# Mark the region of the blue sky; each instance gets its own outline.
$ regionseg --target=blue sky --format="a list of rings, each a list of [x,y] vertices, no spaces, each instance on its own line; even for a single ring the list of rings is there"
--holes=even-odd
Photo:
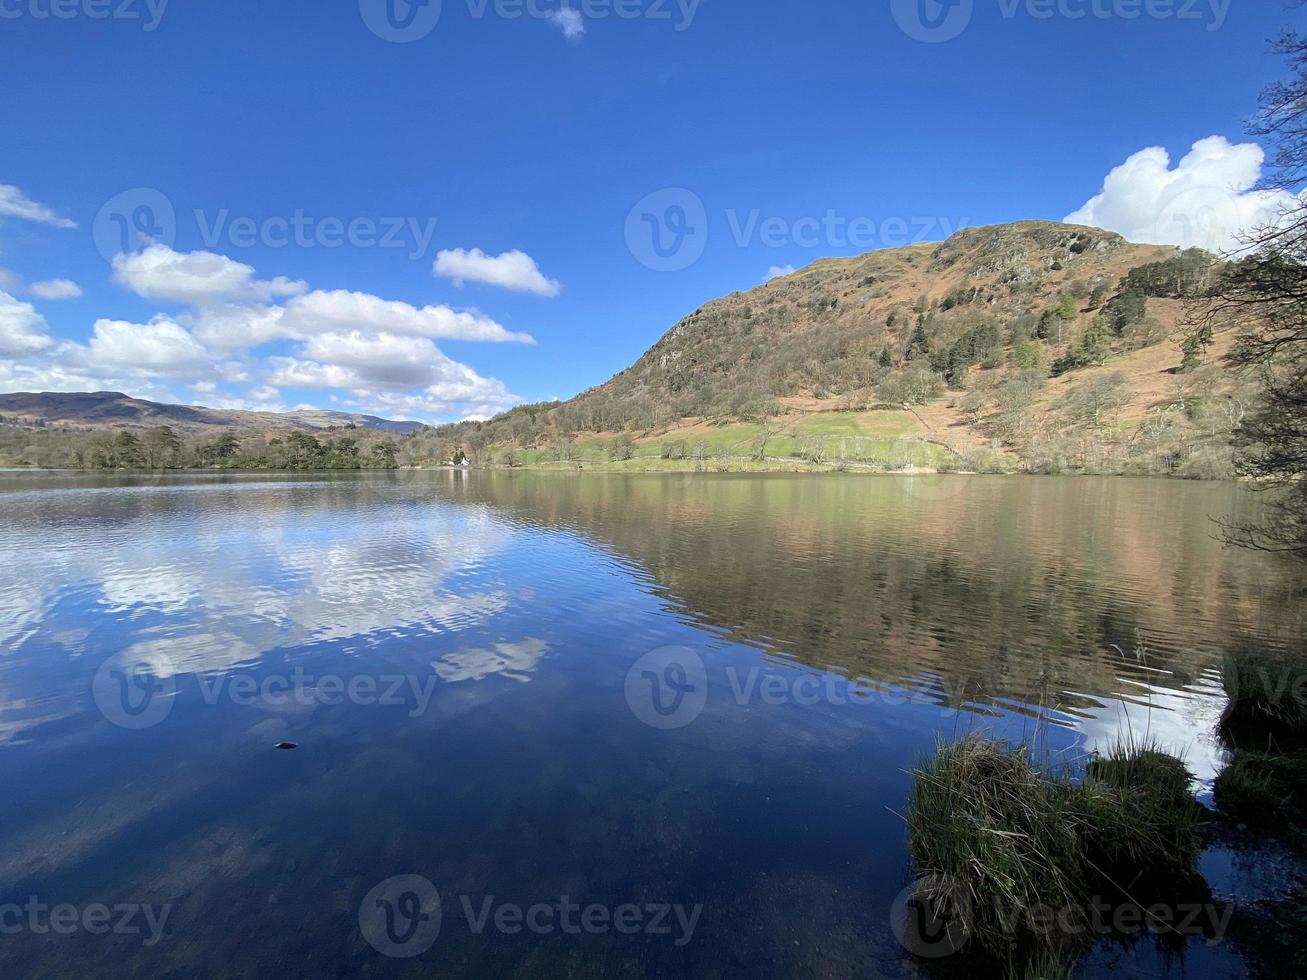
[[[708,0],[454,0],[412,9],[402,0],[0,0],[0,81],[7,92],[0,162],[0,390],[115,388],[166,400],[251,407],[314,404],[431,420],[488,414],[519,401],[570,396],[624,368],[680,318],[708,300],[825,256],[944,236],[959,226],[1073,214],[1139,239],[1189,244],[1174,211],[1197,207],[1215,243],[1268,201],[1246,191],[1261,162],[1243,127],[1262,86],[1282,69],[1265,51],[1267,37],[1302,14],[1276,0],[986,0],[793,3]],[[1099,204],[1080,211],[1128,159]],[[922,15],[945,24],[932,39]]]

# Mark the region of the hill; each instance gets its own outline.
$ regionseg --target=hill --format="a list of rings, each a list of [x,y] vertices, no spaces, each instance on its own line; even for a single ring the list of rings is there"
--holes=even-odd
[[[1233,337],[1218,333],[1187,355],[1180,347],[1185,302],[1221,265],[1207,253],[1134,243],[1100,229],[1049,222],[1028,221],[961,230],[947,240],[816,262],[802,270],[708,303],[678,322],[629,368],[568,402],[520,407],[488,422],[441,427],[418,437],[464,448],[474,459],[532,462],[704,457],[972,466],[1039,470],[1084,469],[1224,475],[1228,470],[1228,434],[1242,401],[1230,399],[1246,385],[1226,359]]]
[[[363,429],[407,435],[419,428],[421,423],[389,420],[373,416],[323,410],[300,410],[283,413],[225,410],[160,403],[131,397],[119,392],[70,393],[55,392],[25,393],[0,394],[0,423],[19,426],[57,426],[75,428],[144,428],[167,425],[180,432],[194,434],[233,429],[265,431],[300,430],[310,431],[352,426]]]

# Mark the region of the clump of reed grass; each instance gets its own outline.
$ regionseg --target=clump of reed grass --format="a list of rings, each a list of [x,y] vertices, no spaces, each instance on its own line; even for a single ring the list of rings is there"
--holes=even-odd
[[[946,879],[966,900],[957,903],[966,933],[978,951],[1017,964],[1046,964],[1051,977],[1070,960],[1092,902],[1114,883],[1125,894],[1113,875],[1125,869],[1133,880],[1144,873],[1190,875],[1199,846],[1202,811],[1190,792],[1191,777],[1181,762],[1150,743],[1125,743],[1090,762],[1084,781],[1076,783],[1069,773],[1048,773],[1035,766],[1027,749],[973,736],[939,746],[934,756],[914,770],[914,788],[907,812],[911,851],[919,874]],[[1035,928],[1028,913],[1038,909],[1057,910],[1059,929]]]
[[[991,953],[1010,953],[1022,939],[1012,917],[1037,906],[1076,907],[1084,872],[1083,838],[1078,829],[1080,815],[1063,787],[1045,777],[1032,764],[1027,752],[988,740],[972,737],[939,746],[935,756],[914,772],[915,787],[907,812],[911,851],[919,874],[941,876],[952,882],[966,898],[960,907],[966,933],[974,944]]]
[[[1036,955],[1026,962],[1009,964],[1004,973],[1005,980],[1071,980],[1075,966],[1065,955],[1050,953]]]
[[[1202,842],[1204,811],[1192,793],[1192,777],[1181,760],[1163,751],[1156,742],[1127,740],[1089,762],[1080,795],[1084,808],[1087,849],[1099,872],[1109,877],[1141,869],[1151,872],[1189,873],[1193,870]]]
[[[1307,752],[1282,753],[1239,750],[1235,753],[1229,765],[1217,776],[1214,786],[1214,795],[1217,806],[1225,813],[1252,826],[1296,827],[1300,833],[1307,830]]]
[[[1226,726],[1235,725],[1261,726],[1290,733],[1307,734],[1307,657],[1276,651],[1256,650],[1226,654],[1223,665],[1223,682],[1229,703],[1223,722]]]

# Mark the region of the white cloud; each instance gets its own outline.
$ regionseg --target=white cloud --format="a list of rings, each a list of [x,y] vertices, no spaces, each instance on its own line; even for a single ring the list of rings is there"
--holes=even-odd
[[[74,299],[82,296],[83,292],[80,286],[71,280],[57,278],[33,283],[30,288],[30,293],[40,299],[53,300]]]
[[[1273,223],[1298,200],[1287,191],[1254,190],[1262,175],[1265,152],[1256,143],[1234,144],[1217,135],[1196,142],[1189,153],[1172,169],[1169,153],[1162,147],[1151,147],[1138,151],[1107,175],[1101,192],[1063,220],[1070,223],[1096,226],[1119,233],[1131,242],[1204,248],[1217,253],[1238,250],[1241,234]]]
[[[40,391],[81,392],[103,390],[122,391],[131,396],[164,402],[176,402],[177,398],[170,389],[141,375],[101,369],[87,363],[85,348],[69,344],[60,346],[38,362],[29,363],[0,360],[0,391]]]
[[[22,357],[40,352],[52,346],[52,342],[44,332],[45,320],[30,303],[23,302],[4,292],[0,292],[0,355],[11,357]]]
[[[27,197],[18,187],[11,185],[0,185],[0,216],[8,216],[61,228],[72,229],[77,227],[76,222],[58,215],[54,210]]]
[[[356,330],[341,334],[325,334],[310,339],[302,348],[302,355],[310,360],[346,370],[359,381],[337,386],[350,388],[373,386],[402,390],[425,386],[437,382],[453,363],[431,341],[386,334],[364,335]]]
[[[471,393],[464,387],[455,385],[435,385],[421,393],[398,394],[385,392],[361,393],[344,401],[344,407],[352,411],[390,418],[422,420],[427,419],[447,419],[455,415],[461,420],[483,421],[522,403],[521,398],[508,392],[501,383],[493,379],[485,379],[487,383],[482,389]]]
[[[0,289],[11,294],[23,291],[23,280],[21,276],[12,270],[0,266]]]
[[[766,281],[794,274],[798,270],[792,265],[783,265],[785,266],[772,265],[769,270],[766,277]]]
[[[197,339],[208,346],[225,350],[234,350],[258,347],[276,340],[292,338],[293,334],[283,325],[285,309],[279,306],[251,305],[223,305],[206,307],[183,318]]]
[[[531,256],[519,250],[508,251],[496,256],[488,256],[480,248],[441,250],[437,255],[433,268],[434,275],[453,280],[460,288],[466,281],[479,282],[510,290],[550,297],[558,295],[562,287],[558,281],[544,276]]]
[[[191,307],[177,314],[159,314],[144,324],[111,318],[96,319],[88,342],[56,341],[45,335],[45,321],[31,305],[0,292],[0,356],[28,358],[23,363],[0,360],[0,390],[119,390],[160,401],[177,400],[164,385],[168,378],[183,382],[191,395],[214,407],[286,411],[279,388],[336,389],[328,400],[383,414],[395,411],[430,419],[497,413],[523,401],[500,382],[448,357],[436,346],[435,339],[535,343],[529,334],[513,332],[475,310],[459,311],[446,306],[420,307],[348,290],[308,291],[307,284],[281,279],[259,281],[252,267],[211,252],[179,253],[155,243],[137,254],[119,255],[113,264],[116,279],[142,296],[177,300]],[[75,295],[75,283],[51,279],[32,288],[46,298]],[[251,352],[277,341],[294,341],[293,356],[254,357]],[[243,394],[233,394],[228,385],[250,385]]]
[[[550,12],[546,19],[560,29],[566,39],[570,41],[579,41],[586,31],[583,14],[565,3],[558,10]]]
[[[147,324],[103,319],[95,321],[92,337],[87,352],[96,369],[108,368],[135,374],[196,378],[211,373],[213,356],[180,325],[165,317],[157,317]]]
[[[483,377],[468,366],[448,358],[431,340],[385,334],[369,335],[353,332],[316,336],[303,345],[296,357],[274,357],[269,360],[275,368],[268,381],[286,388],[335,388],[351,392],[350,406],[379,414],[398,412],[428,416],[447,415],[456,403],[463,406],[465,412],[500,412],[522,401],[496,379]]]
[[[427,306],[420,308],[398,301],[388,301],[366,293],[335,290],[313,292],[286,303],[283,326],[295,337],[360,329],[436,339],[534,343],[529,334],[508,331],[497,322],[474,311],[459,312],[445,306]]]
[[[179,253],[164,245],[155,243],[136,253],[120,253],[113,261],[114,279],[142,297],[166,299],[201,305],[232,299],[260,301],[301,294],[307,290],[307,284],[281,277],[268,281],[257,281],[252,267],[216,253],[202,251]]]

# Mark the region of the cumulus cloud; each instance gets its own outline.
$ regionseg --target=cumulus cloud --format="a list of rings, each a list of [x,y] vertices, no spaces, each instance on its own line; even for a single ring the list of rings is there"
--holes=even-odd
[[[511,332],[495,321],[476,312],[456,311],[446,306],[427,306],[418,308],[404,302],[384,300],[371,294],[341,290],[312,292],[292,300],[285,307],[283,327],[293,336],[308,336],[320,333],[362,329],[436,339],[451,339],[477,341],[534,343],[530,334]]]
[[[498,380],[482,376],[466,365],[450,359],[429,340],[385,334],[367,335],[355,331],[314,337],[301,347],[296,356],[271,358],[275,369],[268,382],[287,388],[333,388],[349,391],[354,399],[349,404],[382,414],[396,410],[411,414],[437,415],[447,413],[454,404],[463,404],[468,411],[502,411],[521,401]]]
[[[228,300],[264,300],[301,294],[307,290],[307,284],[281,277],[266,281],[256,280],[254,268],[216,253],[202,251],[179,253],[165,245],[157,243],[148,246],[140,252],[119,254],[113,261],[114,279],[142,297],[173,300],[185,303],[202,304]]]
[[[512,250],[496,256],[488,255],[478,248],[441,250],[437,255],[432,271],[436,276],[451,279],[459,288],[469,281],[483,283],[514,291],[531,293],[542,296],[551,297],[558,295],[562,287],[559,281],[544,276],[531,256],[519,250]]]
[[[77,283],[67,279],[56,278],[33,283],[30,288],[30,293],[40,299],[55,300],[74,299],[83,296],[83,291]]]
[[[0,355],[8,357],[23,357],[43,351],[52,346],[52,342],[44,331],[46,325],[44,319],[31,304],[19,300],[7,293],[0,291]]]
[[[45,321],[31,305],[0,291],[0,356],[14,359],[0,362],[0,390],[120,390],[157,400],[176,400],[163,385],[171,378],[213,407],[285,410],[279,388],[336,390],[352,407],[384,414],[393,410],[423,418],[493,414],[523,401],[500,382],[446,356],[434,341],[445,340],[534,343],[531,335],[512,331],[477,311],[386,300],[364,292],[311,290],[305,283],[284,279],[260,280],[252,267],[212,252],[181,253],[153,243],[140,252],[120,255],[114,261],[114,279],[144,297],[176,300],[189,308],[175,314],[160,313],[145,323],[109,318],[96,319],[87,342],[55,341],[45,334]],[[51,299],[81,294],[74,282],[49,279],[32,287],[33,293]],[[264,359],[255,355],[259,349],[278,342],[294,345]],[[248,384],[243,394],[226,387]]]
[[[585,34],[586,28],[583,16],[579,11],[564,3],[558,10],[550,12],[547,16],[547,20],[555,26],[559,28],[565,38],[570,41],[579,41]]]
[[[1265,157],[1263,149],[1254,143],[1234,144],[1217,135],[1198,141],[1173,168],[1169,153],[1162,147],[1151,147],[1138,151],[1106,176],[1101,192],[1063,220],[1069,223],[1091,225],[1119,233],[1132,242],[1204,248],[1217,253],[1238,250],[1241,234],[1272,224],[1299,199],[1284,190],[1257,190]]]
[[[279,306],[225,304],[201,309],[185,317],[195,337],[201,342],[216,349],[231,350],[255,348],[277,340],[290,338],[294,335],[283,325],[284,309]]]
[[[335,387],[354,388],[372,386],[402,390],[430,385],[440,379],[453,363],[430,340],[402,337],[385,333],[369,335],[352,331],[341,334],[324,334],[311,339],[302,347],[302,355],[311,361],[346,371],[353,380]]]
[[[11,185],[0,185],[0,216],[7,216],[44,224],[59,228],[72,229],[77,227],[76,222],[61,216],[52,209],[27,197],[18,187]]]
[[[793,265],[783,265],[785,266],[772,265],[769,270],[766,277],[766,281],[791,275],[797,271]]]
[[[212,367],[212,355],[179,324],[165,317],[157,317],[146,324],[104,319],[95,321],[88,351],[92,362],[98,367],[136,373],[174,377],[192,377],[208,374]]]

